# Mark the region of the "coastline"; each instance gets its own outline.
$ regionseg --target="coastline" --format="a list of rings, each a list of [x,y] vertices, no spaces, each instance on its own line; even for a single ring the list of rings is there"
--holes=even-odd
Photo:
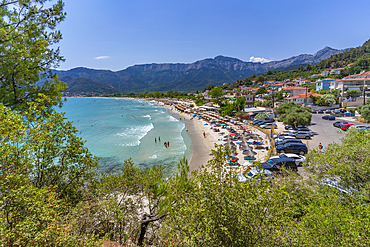
[[[192,153],[191,158],[188,163],[189,167],[189,172],[199,169],[202,165],[206,166],[208,162],[211,158],[210,154],[212,149],[214,149],[214,143],[217,142],[217,138],[216,133],[211,133],[207,129],[203,127],[203,121],[197,120],[190,120],[189,114],[180,113],[176,111],[173,107],[168,108],[168,113],[175,117],[177,119],[183,122],[188,130],[188,134],[191,140],[192,144]],[[203,137],[203,132],[206,133],[206,138]]]

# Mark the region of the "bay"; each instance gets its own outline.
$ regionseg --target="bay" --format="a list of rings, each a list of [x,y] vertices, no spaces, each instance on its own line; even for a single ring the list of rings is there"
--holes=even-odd
[[[79,132],[78,135],[87,141],[85,145],[91,153],[100,158],[99,167],[102,171],[109,172],[119,172],[122,166],[124,161],[130,158],[134,161],[135,165],[142,168],[163,165],[165,169],[166,174],[170,174],[176,171],[178,162],[185,156],[189,161],[191,156],[191,141],[186,131],[185,124],[180,121],[169,114],[168,109],[153,103],[141,100],[117,98],[68,98],[61,109],[57,110],[65,113],[65,117],[72,122]],[[165,147],[164,142],[169,142],[169,148]]]

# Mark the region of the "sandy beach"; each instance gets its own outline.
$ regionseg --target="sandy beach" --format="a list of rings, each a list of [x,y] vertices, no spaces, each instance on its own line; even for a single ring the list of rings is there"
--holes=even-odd
[[[220,144],[222,142],[217,140],[221,137],[219,137],[218,133],[211,131],[209,125],[204,125],[205,121],[196,119],[192,120],[189,114],[179,112],[173,107],[169,109],[169,113],[173,116],[181,121],[186,124],[186,128],[188,129],[188,135],[190,136],[192,143],[192,156],[189,162],[189,166],[190,172],[197,169],[203,165],[206,165],[208,161],[213,157],[209,155],[212,149],[214,149],[214,144],[216,143]],[[207,136],[204,139],[203,133]]]

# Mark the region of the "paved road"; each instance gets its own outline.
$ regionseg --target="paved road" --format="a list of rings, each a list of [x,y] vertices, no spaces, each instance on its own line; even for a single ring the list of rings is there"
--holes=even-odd
[[[340,143],[345,134],[345,132],[333,126],[333,123],[337,121],[344,120],[356,125],[368,125],[366,124],[359,123],[352,121],[348,120],[348,118],[336,118],[336,120],[325,120],[321,117],[327,114],[313,114],[312,119],[311,126],[308,127],[316,134],[312,138],[312,139],[307,141],[305,140],[303,141],[308,147],[311,150],[318,147],[321,142],[325,149],[328,144],[335,142],[336,143]]]

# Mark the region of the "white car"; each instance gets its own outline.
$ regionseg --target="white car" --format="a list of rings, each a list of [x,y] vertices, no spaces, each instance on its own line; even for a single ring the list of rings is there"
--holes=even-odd
[[[280,142],[281,142],[286,139],[296,139],[295,136],[280,136],[280,137],[275,139],[275,143]]]
[[[296,164],[298,165],[296,166],[302,166],[302,163],[304,163],[306,159],[306,157],[304,156],[291,153],[284,153],[286,154],[282,154],[279,156],[274,156],[270,157],[270,159],[279,158],[286,158],[286,157],[295,159]]]
[[[241,174],[238,175],[238,180],[241,182],[245,182],[254,178],[258,175],[260,174],[267,178],[268,179],[273,179],[274,177],[271,171],[264,169],[260,170],[262,169],[256,170],[258,169],[253,169]]]
[[[260,126],[261,128],[270,129],[273,127],[275,128],[278,126],[274,123],[267,123],[265,124]]]

